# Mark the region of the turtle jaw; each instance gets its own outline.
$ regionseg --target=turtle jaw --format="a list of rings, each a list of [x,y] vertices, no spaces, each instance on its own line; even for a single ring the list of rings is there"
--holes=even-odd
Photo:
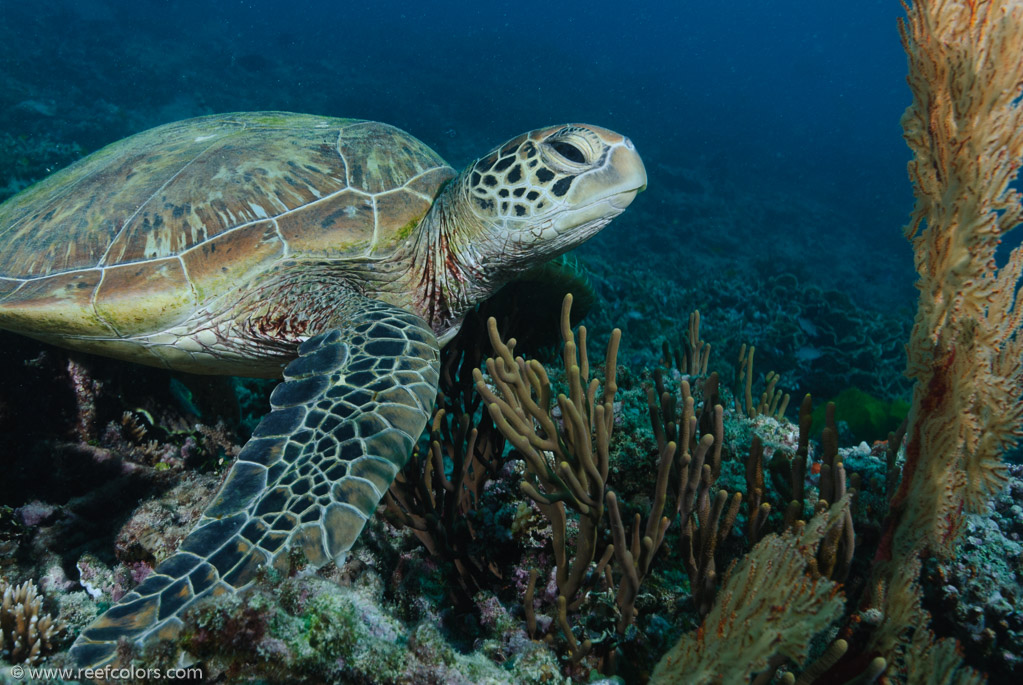
[[[554,256],[563,253],[588,240],[627,208],[639,193],[646,188],[647,178],[643,163],[629,139],[619,136],[604,156],[606,161],[595,169],[577,175],[563,201],[546,216],[532,222],[528,229],[520,232],[515,241],[526,245],[530,243],[545,243],[532,248]]]
[[[645,167],[629,138],[621,137],[619,141],[611,145],[604,165],[576,177],[567,195],[565,204],[554,220],[554,227],[559,230],[568,231],[577,226],[584,225],[600,217],[614,218],[629,206],[638,193],[646,188],[647,178]]]
[[[605,219],[596,230],[601,228],[624,211],[645,187],[645,183],[632,189],[618,192],[594,200],[585,205],[562,212],[553,221],[551,225],[556,234],[571,233],[579,233],[577,241],[582,242],[590,238],[597,231],[589,232],[585,230],[600,219]]]

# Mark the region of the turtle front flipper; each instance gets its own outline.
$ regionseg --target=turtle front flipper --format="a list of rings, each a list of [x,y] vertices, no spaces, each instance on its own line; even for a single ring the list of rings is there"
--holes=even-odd
[[[286,367],[283,381],[271,395],[272,412],[263,418],[233,465],[221,489],[176,554],[162,562],[148,578],[84,630],[70,651],[81,667],[100,667],[114,661],[118,640],[125,638],[141,646],[150,640],[176,637],[182,626],[181,613],[202,598],[237,591],[250,583],[264,564],[287,572],[289,550],[300,550],[315,568],[345,556],[408,456],[428,420],[438,383],[439,352],[434,334],[420,317],[380,302],[355,296],[345,302],[343,327],[311,338],[299,347],[299,356]]]

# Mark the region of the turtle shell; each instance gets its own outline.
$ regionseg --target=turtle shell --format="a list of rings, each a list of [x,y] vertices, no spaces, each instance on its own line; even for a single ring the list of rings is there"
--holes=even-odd
[[[270,112],[216,115],[164,125],[110,145],[46,179],[0,205],[0,327],[48,338],[61,336],[121,338],[166,330],[188,319],[196,310],[254,278],[282,259],[315,260],[387,259],[427,213],[442,184],[455,174],[431,148],[401,130],[381,123],[286,113]]]

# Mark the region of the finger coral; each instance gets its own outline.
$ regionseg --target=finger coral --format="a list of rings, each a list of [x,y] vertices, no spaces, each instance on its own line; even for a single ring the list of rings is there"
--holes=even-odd
[[[616,360],[620,331],[614,331],[609,342],[605,364],[603,392],[598,399],[599,380],[590,378],[585,327],[579,328],[579,343],[570,327],[571,294],[564,298],[562,313],[563,358],[570,394],[553,397],[547,371],[538,361],[513,357],[514,339],[505,344],[498,335],[496,320],[489,319],[490,338],[498,356],[487,360],[486,368],[498,391],[489,388],[480,370],[474,373],[477,390],[483,397],[496,426],[523,456],[530,477],[520,483],[521,492],[534,501],[551,523],[554,537],[560,623],[577,661],[591,650],[587,642],[578,645],[565,620],[566,608],[576,608],[582,597],[577,597],[598,547],[598,532],[603,517],[609,455],[608,448],[613,425],[613,404],[616,391]],[[566,505],[580,516],[574,545],[568,544]],[[610,559],[610,554],[606,552],[599,566],[598,577]],[[626,601],[627,609],[631,612],[631,603]]]
[[[2,604],[0,604],[0,657],[11,663],[39,664],[46,655],[53,651],[65,628],[56,622],[52,616],[42,612],[42,598],[33,582],[28,581],[16,586],[8,584],[4,579],[0,579],[0,591],[2,591]]]

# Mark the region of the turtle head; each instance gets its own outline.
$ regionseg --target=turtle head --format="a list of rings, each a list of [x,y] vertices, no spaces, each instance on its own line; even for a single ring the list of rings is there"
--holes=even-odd
[[[415,307],[430,324],[442,343],[453,336],[466,312],[520,274],[567,251],[589,239],[626,208],[647,182],[643,163],[630,140],[612,131],[580,123],[534,130],[507,142],[471,164],[442,191],[419,226],[418,239],[410,243],[414,268],[403,273],[403,283],[416,293]]]
[[[472,212],[492,235],[498,254],[486,255],[500,266],[520,268],[561,254],[590,238],[627,207],[647,183],[645,168],[631,141],[623,136],[603,128],[581,124],[571,124],[535,130],[511,140],[472,164],[463,175],[463,188]]]

